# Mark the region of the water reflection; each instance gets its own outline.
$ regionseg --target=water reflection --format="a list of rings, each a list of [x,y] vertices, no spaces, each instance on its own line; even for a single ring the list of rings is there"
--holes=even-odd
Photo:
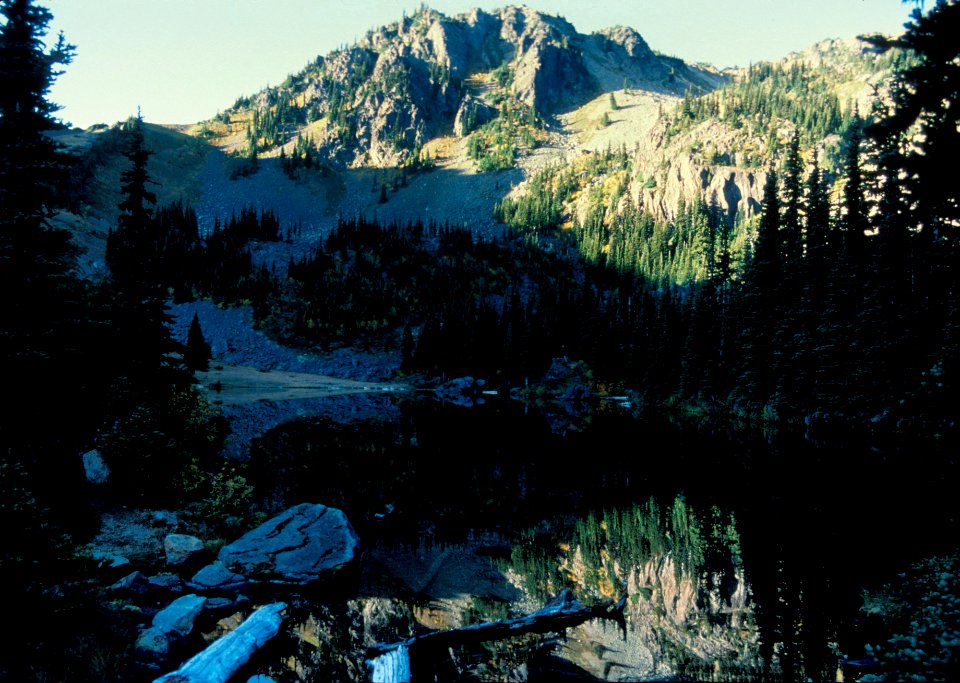
[[[367,547],[356,596],[323,618],[308,609],[315,625],[308,640],[324,645],[310,648],[311,672],[357,671],[367,646],[401,640],[422,629],[443,629],[535,611],[548,598],[569,587],[582,602],[612,600],[627,592],[626,635],[614,626],[591,622],[564,637],[530,636],[441,655],[420,677],[550,680],[561,674],[581,679],[622,680],[681,675],[722,680],[833,680],[844,673],[844,658],[863,661],[868,636],[860,613],[862,588],[911,561],[955,547],[956,517],[951,464],[935,452],[891,443],[881,453],[855,438],[815,446],[794,435],[731,430],[721,423],[685,424],[627,416],[613,406],[595,412],[581,430],[559,434],[544,418],[499,404],[465,409],[415,403],[404,407],[402,419],[347,427],[307,421],[283,425],[255,445],[249,467],[258,502],[266,512],[308,500],[344,508]]]

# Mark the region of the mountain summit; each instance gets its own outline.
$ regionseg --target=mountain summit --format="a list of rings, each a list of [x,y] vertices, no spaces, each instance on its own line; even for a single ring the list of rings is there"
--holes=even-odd
[[[298,143],[323,159],[353,165],[394,166],[415,160],[426,140],[477,125],[508,109],[530,121],[577,107],[603,92],[628,87],[675,95],[712,90],[726,80],[721,73],[654,53],[635,30],[619,27],[587,35],[579,33],[567,20],[523,7],[507,7],[493,13],[477,9],[452,18],[426,8],[395,23],[369,32],[355,45],[323,56],[279,85],[240,100],[200,128],[207,138],[240,153],[272,155],[294,153]]]

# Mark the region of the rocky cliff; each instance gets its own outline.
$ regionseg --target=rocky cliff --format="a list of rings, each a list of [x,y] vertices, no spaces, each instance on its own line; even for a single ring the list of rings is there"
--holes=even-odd
[[[626,576],[626,623],[623,631],[593,621],[579,627],[564,649],[563,656],[601,680],[636,680],[647,677],[700,676],[714,673],[732,676],[733,668],[748,669],[758,663],[759,638],[746,578],[741,568],[730,568],[725,571],[691,572],[678,566],[671,554],[653,558],[631,567],[617,567],[617,573]],[[591,592],[589,572],[576,553],[567,565],[568,575],[583,591]],[[576,643],[589,643],[590,647],[580,647]]]
[[[589,35],[580,34],[567,20],[523,7],[507,7],[494,12],[475,10],[452,18],[425,8],[399,22],[371,31],[353,46],[322,57],[280,85],[238,100],[232,108],[199,126],[200,134],[238,153],[270,155],[293,153],[298,141],[314,146],[322,157],[353,165],[392,166],[412,161],[427,140],[451,132],[464,99],[476,95],[466,82],[472,77],[495,72],[500,91],[485,99],[494,106],[505,94],[544,116],[576,108],[599,93],[622,85],[678,95],[688,90],[709,91],[725,80],[719,73],[655,54],[637,32],[620,27]]]

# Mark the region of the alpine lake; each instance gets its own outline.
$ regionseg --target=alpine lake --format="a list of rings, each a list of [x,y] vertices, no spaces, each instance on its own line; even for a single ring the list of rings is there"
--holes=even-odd
[[[288,626],[253,662],[279,680],[378,680],[372,661],[379,647],[432,630],[456,628],[532,613],[565,590],[584,606],[625,602],[619,619],[595,620],[554,633],[528,634],[422,654],[411,660],[413,680],[856,680],[915,665],[891,651],[890,638],[917,638],[917,611],[935,612],[948,622],[919,634],[921,642],[957,625],[956,592],[957,510],[955,451],[939,439],[811,427],[777,428],[706,415],[680,417],[639,411],[613,401],[577,407],[527,404],[494,397],[468,407],[427,400],[406,400],[383,418],[341,425],[309,417],[277,427],[254,442],[247,468],[256,506],[276,510],[307,501],[342,508],[355,527],[363,548],[357,567],[291,604]]]

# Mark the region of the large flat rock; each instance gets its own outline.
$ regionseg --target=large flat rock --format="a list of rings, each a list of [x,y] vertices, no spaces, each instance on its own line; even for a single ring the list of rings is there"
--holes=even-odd
[[[219,560],[227,569],[251,580],[283,584],[306,584],[318,579],[323,574],[350,562],[354,559],[358,536],[342,511],[319,504],[304,503],[291,508],[261,525],[234,542],[223,547],[218,556]]]

